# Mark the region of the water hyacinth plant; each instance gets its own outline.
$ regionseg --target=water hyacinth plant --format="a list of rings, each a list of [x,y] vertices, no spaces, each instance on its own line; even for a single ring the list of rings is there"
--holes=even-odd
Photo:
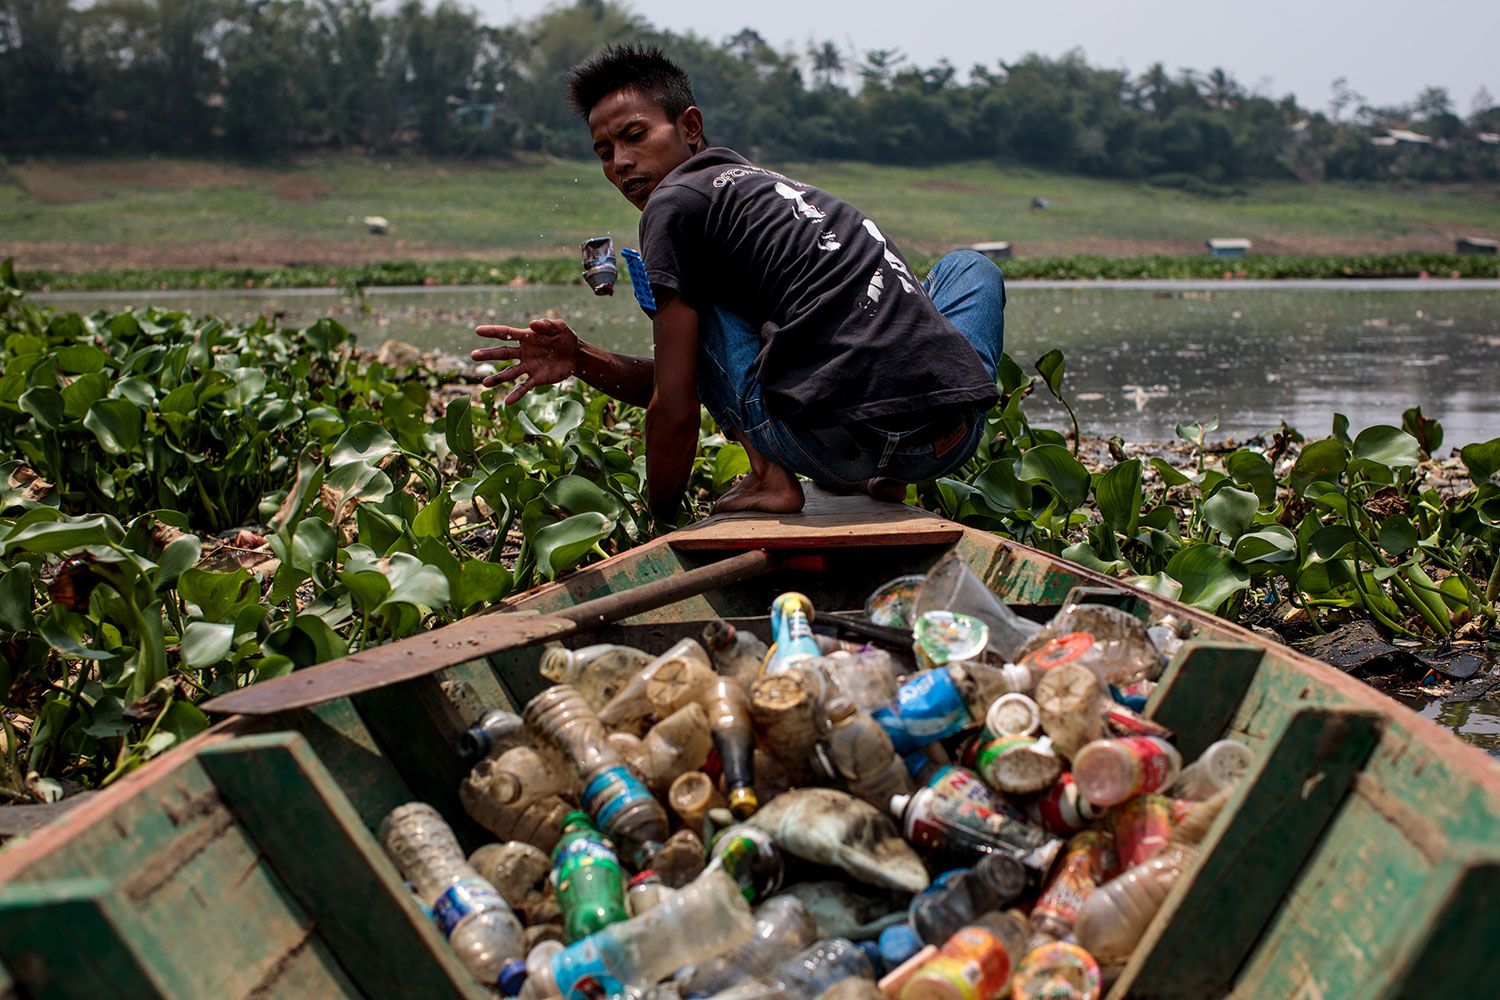
[[[460,619],[510,594],[646,540],[661,529],[644,511],[641,412],[574,384],[532,392],[516,408],[497,407],[493,394],[420,367],[402,372],[356,360],[348,331],[329,319],[295,331],[263,319],[243,327],[160,309],[62,316],[26,301],[7,263],[0,278],[0,797],[42,799],[60,794],[63,779],[93,786],[113,779],[207,726],[198,699]],[[1274,595],[1306,609],[1314,628],[1329,615],[1365,614],[1388,632],[1443,637],[1469,622],[1494,625],[1500,577],[1500,438],[1461,449],[1468,488],[1442,491],[1427,481],[1442,429],[1417,410],[1352,437],[1339,417],[1329,438],[1310,442],[1288,427],[1255,444],[1221,454],[1209,443],[1214,421],[1178,427],[1194,456],[1186,466],[1129,456],[1114,442],[1110,464],[1092,471],[1078,457],[1078,435],[1032,425],[1025,404],[1039,386],[1063,398],[1066,362],[1056,350],[1037,361],[1035,377],[1006,357],[984,445],[959,475],[909,487],[907,500],[1227,616],[1238,614],[1251,594]],[[749,467],[744,452],[704,420],[685,519],[699,515]]]

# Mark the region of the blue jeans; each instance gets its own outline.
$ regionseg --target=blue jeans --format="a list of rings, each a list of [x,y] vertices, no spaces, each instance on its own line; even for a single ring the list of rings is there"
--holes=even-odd
[[[976,410],[963,437],[932,442],[929,428],[886,430],[878,419],[864,423],[861,435],[843,449],[829,446],[827,433],[790,424],[768,413],[762,399],[762,387],[750,371],[761,347],[758,328],[724,309],[700,313],[697,384],[698,397],[723,430],[738,429],[758,451],[777,464],[821,483],[852,488],[878,475],[912,483],[930,480],[956,471],[975,454],[984,431],[984,419]],[[1005,290],[1002,274],[996,264],[973,250],[959,250],[944,257],[931,272],[923,286],[941,313],[969,340],[992,378],[996,377],[1003,350]]]

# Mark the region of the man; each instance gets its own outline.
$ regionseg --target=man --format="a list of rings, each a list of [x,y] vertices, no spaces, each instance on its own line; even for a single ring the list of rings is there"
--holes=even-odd
[[[532,388],[574,376],[622,401],[646,407],[647,497],[654,516],[674,522],[697,449],[700,399],[723,430],[746,448],[752,471],[716,503],[715,510],[797,511],[805,502],[797,473],[838,489],[863,488],[880,499],[902,500],[906,484],[948,474],[972,458],[983,432],[983,414],[997,399],[995,380],[1003,345],[1004,285],[998,268],[971,250],[949,255],[934,268],[924,288],[875,223],[842,200],[709,145],[689,80],[659,49],[616,45],[571,70],[569,101],[587,123],[606,177],[642,214],[639,240],[655,300],[652,359],[617,355],[583,342],[560,320],[536,320],[527,329],[481,325],[475,333],[515,345],[474,350],[473,360],[518,362],[485,380],[487,387],[519,380],[504,402],[513,404]]]

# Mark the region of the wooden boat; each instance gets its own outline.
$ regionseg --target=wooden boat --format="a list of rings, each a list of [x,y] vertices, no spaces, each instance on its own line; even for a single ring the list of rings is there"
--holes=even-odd
[[[559,634],[568,645],[617,640],[658,651],[717,617],[760,622],[774,594],[792,588],[810,594],[819,610],[857,609],[870,589],[895,575],[922,571],[955,548],[994,590],[1024,614],[1044,618],[1079,586],[1144,613],[1171,611],[1197,629],[1152,696],[1147,711],[1174,730],[1186,758],[1228,733],[1255,748],[1259,760],[1211,831],[1196,869],[1176,887],[1110,996],[1165,998],[1386,998],[1484,994],[1496,988],[1500,850],[1500,769],[1482,753],[1348,676],[1234,626],[1039,552],[913,509],[819,495],[802,514],[718,516],[514,598],[489,615],[236,693],[224,701],[241,710],[0,852],[0,997],[484,997],[407,892],[370,832],[393,805],[420,797],[440,808],[468,847],[488,838],[460,810],[455,792],[465,769],[452,747],[461,721],[444,688],[464,679],[490,704],[519,706],[543,685],[536,672],[539,643]]]

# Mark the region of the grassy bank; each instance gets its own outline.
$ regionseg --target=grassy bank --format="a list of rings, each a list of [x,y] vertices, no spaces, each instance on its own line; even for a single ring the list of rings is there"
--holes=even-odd
[[[514,257],[492,263],[472,259],[429,262],[390,261],[352,267],[314,265],[280,268],[161,268],[91,271],[23,271],[17,274],[21,285],[31,291],[111,291],[276,289],[330,287],[344,289],[422,285],[504,285],[519,281],[538,284],[582,283],[574,257],[557,255],[549,257]],[[1254,256],[1232,261],[1201,256],[1157,255],[1130,258],[1095,255],[1004,260],[1001,265],[1009,280],[1182,279],[1221,279],[1227,274],[1248,279],[1298,279],[1368,277],[1500,278],[1500,262],[1489,256],[1410,253],[1379,255]],[[928,257],[912,261],[922,275],[936,258]]]
[[[259,263],[298,261],[353,264],[375,259],[552,255],[600,232],[632,240],[638,215],[602,179],[596,163],[538,160],[484,163],[321,155],[278,166],[243,166],[219,162],[125,159],[0,164],[0,252],[16,253],[25,270],[44,265],[27,260],[26,248],[67,246],[92,253],[86,266],[60,266],[69,270],[127,266],[134,270],[165,263],[166,250],[214,244],[220,256],[255,262],[253,249],[266,249]],[[1025,258],[1093,251],[1110,255],[1200,252],[1207,236],[1248,236],[1265,253],[1451,251],[1455,235],[1500,235],[1500,189],[1493,185],[1304,184],[1287,180],[1226,187],[1101,179],[986,163],[917,168],[855,163],[773,164],[791,175],[839,194],[864,209],[910,252],[929,255],[983,240],[1010,239]],[[384,238],[368,235],[362,221],[369,214],[389,218],[392,232]],[[1037,197],[1049,200],[1046,211],[1029,210]]]

